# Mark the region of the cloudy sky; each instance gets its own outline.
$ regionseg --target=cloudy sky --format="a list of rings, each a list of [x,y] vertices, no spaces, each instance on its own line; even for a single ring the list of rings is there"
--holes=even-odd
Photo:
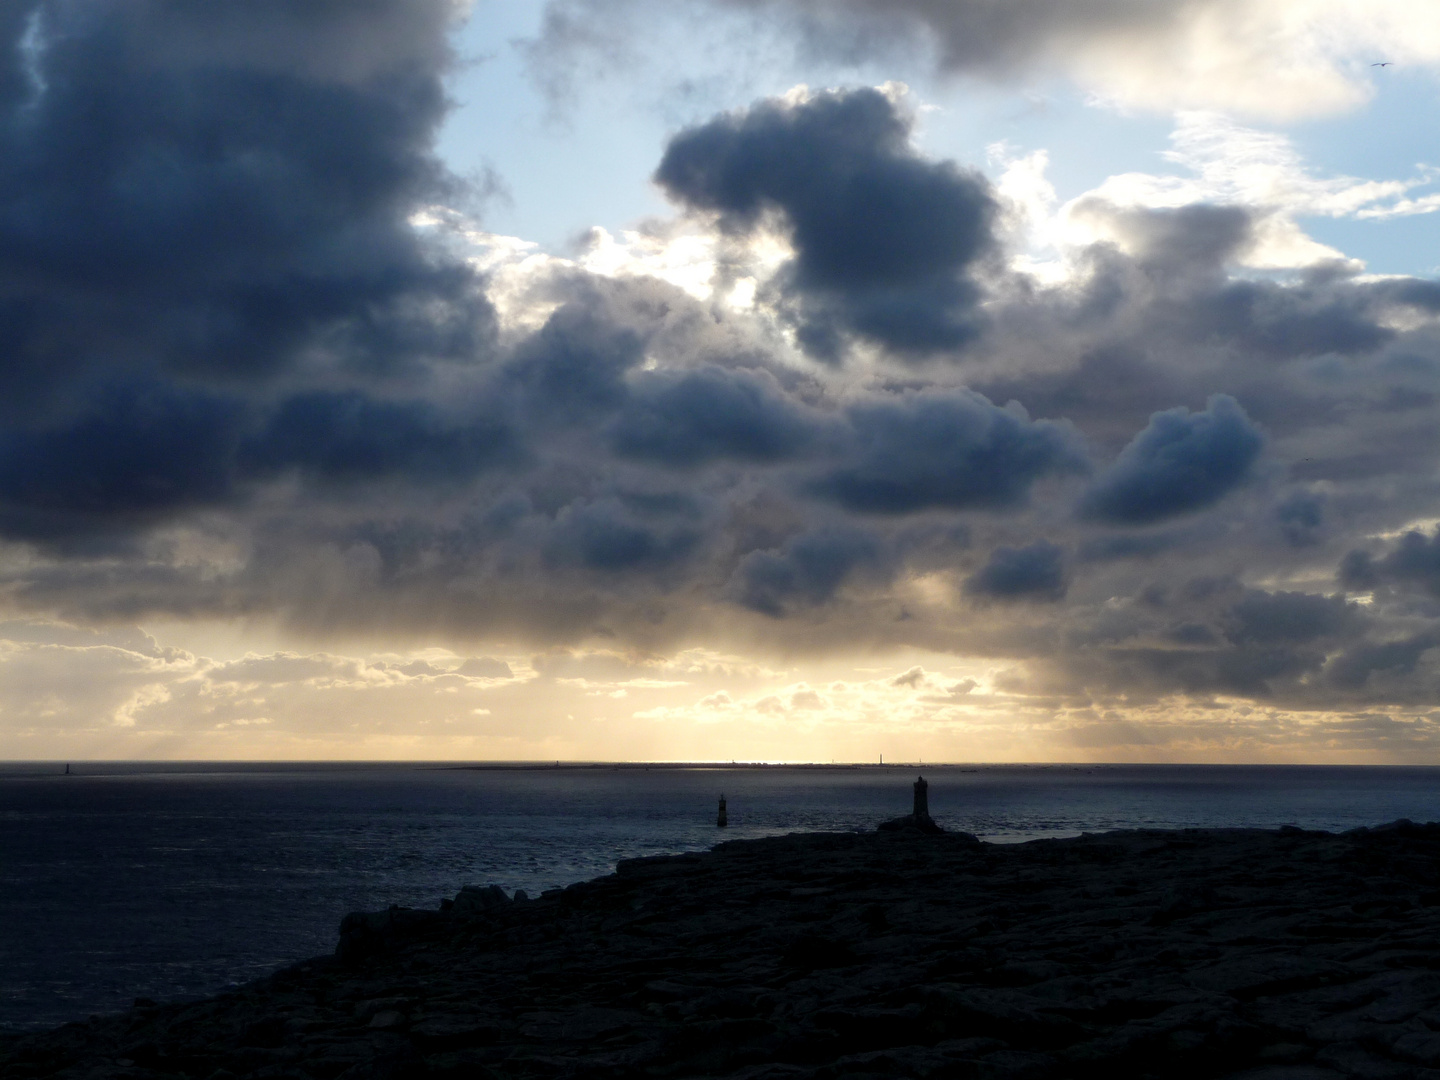
[[[262,758],[1440,762],[1440,149],[1440,8],[1425,0],[427,0],[4,0],[0,14],[0,758]]]

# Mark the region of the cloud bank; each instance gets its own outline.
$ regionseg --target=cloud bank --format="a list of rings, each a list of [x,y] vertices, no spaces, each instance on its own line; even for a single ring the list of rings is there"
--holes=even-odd
[[[1275,214],[1234,186],[1160,204],[1102,187],[1065,211],[1087,228],[1059,241],[1046,274],[1025,263],[1011,191],[961,163],[930,158],[915,148],[913,105],[895,89],[796,90],[683,128],[656,152],[656,178],[674,215],[562,259],[483,232],[473,197],[432,150],[444,114],[451,4],[377,1],[343,7],[35,1],[5,21],[0,101],[0,598],[21,627],[251,620],[315,643],[308,660],[359,684],[470,690],[554,649],[668,657],[698,648],[790,659],[884,651],[985,659],[987,693],[1053,717],[1122,708],[1266,708],[1294,715],[1389,709],[1417,724],[1440,686],[1435,430],[1440,399],[1440,286],[1426,278],[1376,277],[1301,244],[1285,275],[1249,272]],[[903,10],[945,36],[945,63],[982,65],[963,43],[983,30],[999,59],[1135,34],[1153,44],[1226,5],[915,5]],[[246,664],[170,657],[159,646],[85,653],[76,663],[113,664],[111,727],[179,708],[181,684],[239,701]],[[346,660],[332,642],[455,650],[441,674]],[[846,695],[806,685],[753,715],[821,717]],[[726,712],[712,684],[672,715]],[[273,652],[262,683],[293,662]]]
[[[1259,6],[1240,0],[779,0],[696,0],[679,8],[636,0],[619,7],[590,0],[551,0],[534,58],[558,85],[560,66],[596,49],[635,62],[632,40],[670,16],[691,24],[719,13],[750,18],[750,35],[781,34],[811,55],[844,65],[926,55],[936,71],[1011,85],[1067,77],[1094,96],[1128,109],[1165,111],[1200,108],[1278,120],[1309,118],[1351,110],[1373,95],[1371,63],[1378,57],[1411,68],[1434,70],[1440,62],[1440,14],[1422,0],[1283,0]]]

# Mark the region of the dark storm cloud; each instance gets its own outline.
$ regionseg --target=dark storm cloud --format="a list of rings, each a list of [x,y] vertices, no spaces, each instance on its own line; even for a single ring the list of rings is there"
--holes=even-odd
[[[777,550],[753,551],[742,560],[731,583],[732,596],[740,605],[778,619],[794,610],[818,606],[829,602],[848,579],[862,571],[878,572],[883,570],[885,560],[882,545],[874,535],[849,527],[826,527],[798,536]]]
[[[1178,645],[1191,646],[1212,646],[1219,643],[1219,639],[1215,631],[1207,625],[1200,623],[1187,622],[1167,628],[1162,635],[1165,639]]]
[[[1375,283],[1374,289],[1390,302],[1407,306],[1432,314],[1440,314],[1440,283],[1432,279],[1406,278],[1388,278]]]
[[[1347,287],[1352,272],[1331,266],[1314,267],[1297,283],[1284,285],[1270,281],[1229,278],[1226,273],[1256,241],[1257,213],[1235,205],[1195,204],[1172,208],[1120,208],[1093,198],[1079,202],[1074,214],[1101,220],[1121,239],[1126,254],[1096,251],[1089,290],[1092,315],[1142,296],[1147,303],[1148,334],[1168,334],[1193,343],[1223,343],[1242,348],[1249,354],[1279,359],[1331,353],[1350,354],[1370,352],[1394,338],[1394,332],[1377,323],[1376,301],[1385,294],[1368,288]]]
[[[1358,289],[1345,294],[1321,288],[1308,290],[1287,289],[1263,282],[1232,282],[1190,309],[1191,331],[1198,340],[1232,341],[1245,347],[1250,353],[1273,358],[1305,357],[1331,353],[1350,355],[1371,352],[1396,337],[1393,331],[1377,323],[1372,297]]]
[[[238,497],[237,477],[294,467],[329,478],[470,468],[504,440],[492,430],[446,430],[423,402],[389,402],[358,391],[314,391],[272,408],[273,388],[302,367],[394,378],[427,363],[472,361],[492,347],[493,314],[472,271],[426,245],[408,219],[425,201],[461,193],[431,152],[433,134],[446,108],[442,79],[450,60],[445,35],[455,10],[444,0],[364,0],[354,4],[190,3],[174,0],[43,1],[5,7],[0,30],[0,329],[0,433],[5,475],[0,531],[30,538],[134,528],[182,510]]]
[[[427,401],[380,401],[355,391],[337,392],[313,391],[286,399],[259,433],[247,441],[240,454],[241,465],[248,473],[264,476],[294,469],[321,481],[352,482],[398,475],[417,481],[466,479],[485,466],[516,455],[513,432],[497,418],[471,417],[461,424],[444,416],[438,407]]]
[[[1087,561],[1102,562],[1124,559],[1149,559],[1168,552],[1184,544],[1188,538],[1183,534],[1174,532],[1156,532],[1142,534],[1120,533],[1091,538],[1081,545],[1078,553],[1080,558]]]
[[[1402,678],[1414,674],[1423,654],[1440,645],[1440,631],[1429,630],[1403,639],[1374,643],[1368,642],[1357,645],[1334,659],[1327,667],[1326,674],[1331,685],[1342,690],[1363,690],[1370,681],[1385,676]]]
[[[993,400],[1020,400],[1035,414],[1073,418],[1090,436],[1119,449],[1156,410],[1172,403],[1185,390],[1182,380],[1167,366],[1153,361],[1142,349],[1130,347],[1128,327],[1122,323],[1119,333],[1106,336],[1122,337],[1122,344],[1087,349],[1091,317],[1077,317],[1060,303],[1062,310],[1054,317],[1058,327],[1052,334],[1062,342],[1078,330],[1079,343],[1070,345],[1080,353],[1070,364],[1028,372],[1003,371],[976,379],[972,388]],[[1024,317],[1024,307],[1029,306],[1029,322],[1053,316],[1043,302],[1023,304],[1017,315]],[[1005,335],[1006,344],[1015,339],[1027,346],[1028,325]]]
[[[1276,359],[1331,353],[1352,354],[1372,351],[1393,338],[1394,332],[1377,323],[1377,301],[1395,304],[1398,293],[1354,284],[1352,268],[1327,264],[1312,267],[1293,283],[1229,277],[1227,272],[1256,244],[1259,212],[1237,205],[1195,204],[1170,208],[1120,207],[1093,197],[1076,204],[1075,215],[1102,223],[1119,241],[1123,252],[1099,246],[1091,251],[1092,275],[1087,289],[1088,315],[1114,315],[1139,298],[1143,302],[1147,336],[1170,335],[1192,343],[1224,343]]]
[[[486,414],[448,417],[426,400],[379,400],[358,392],[307,392],[283,400],[269,412],[235,395],[153,379],[131,379],[96,391],[63,420],[34,427],[0,427],[0,530],[13,537],[56,542],[72,537],[116,535],[158,523],[185,510],[202,506],[242,505],[253,484],[294,470],[319,488],[349,485],[394,477],[424,484],[466,480],[489,467],[516,460],[520,452],[514,432],[502,421]]]
[[[1096,634],[1077,633],[1075,639],[1092,645],[1054,659],[1069,679],[1099,694],[1208,696],[1218,694],[1257,698],[1304,709],[1333,709],[1339,701],[1365,700],[1372,695],[1397,700],[1424,696],[1419,665],[1428,641],[1440,641],[1434,633],[1398,635],[1370,607],[1346,601],[1344,596],[1247,588],[1235,578],[1199,576],[1172,589],[1146,588],[1134,606],[1127,606],[1128,630],[1110,634],[1099,649]],[[1374,673],[1386,685],[1366,685]]]
[[[924,160],[910,147],[911,122],[878,90],[821,93],[799,104],[771,100],[680,133],[671,141],[654,177],[670,196],[692,208],[717,212],[728,231],[745,232],[761,224],[768,212],[780,212],[796,253],[782,285],[792,304],[800,342],[813,356],[832,361],[842,356],[847,335],[855,334],[903,353],[921,354],[955,349],[975,338],[977,289],[966,277],[967,268],[991,249],[995,202],[984,179],[947,163]]]
[[[414,359],[417,351],[455,357],[471,354],[487,340],[492,317],[464,267],[435,262],[406,221],[417,205],[456,189],[430,151],[431,138],[446,106],[441,79],[448,58],[443,33],[452,8],[441,0],[306,5],[94,0],[88,3],[37,2],[33,19],[5,19],[9,57],[22,54],[22,91],[0,98],[0,256],[0,388],[11,410],[43,404],[98,367],[161,368],[234,381],[277,373],[309,350],[332,350],[347,365],[389,367]]]
[[[571,566],[601,573],[656,571],[688,556],[698,544],[700,536],[693,528],[682,526],[657,527],[654,523],[640,520],[617,499],[605,499],[590,503],[578,503],[564,509],[558,517],[543,552],[546,562],[555,567]]]
[[[232,494],[232,456],[244,413],[239,403],[223,395],[156,382],[132,382],[103,389],[64,422],[37,428],[0,427],[0,529],[9,535],[35,539],[55,539],[150,523],[180,509],[221,502]]]
[[[1405,533],[1393,550],[1378,559],[1361,549],[1349,552],[1342,561],[1337,574],[1341,584],[1354,591],[1369,590],[1385,584],[1420,590],[1440,598],[1440,528],[1428,539],[1422,532],[1413,530]]]
[[[1064,598],[1067,587],[1063,549],[1047,541],[1042,540],[1022,548],[1001,547],[994,550],[983,567],[966,580],[964,590],[967,595],[978,599],[1002,601],[1031,600],[1056,602]]]
[[[1110,523],[1139,525],[1151,523],[1213,505],[1245,480],[1265,441],[1233,398],[1216,394],[1203,412],[1192,413],[1183,406],[1152,415],[1149,425],[1135,437],[1108,471],[1100,475],[1081,503],[1081,514],[1089,518]]]
[[[1308,547],[1318,543],[1324,526],[1325,499],[1321,496],[1310,492],[1294,492],[1276,507],[1276,516],[1281,530],[1287,542],[1296,547]]]
[[[576,424],[616,410],[630,396],[624,374],[644,360],[645,340],[639,332],[608,317],[591,296],[558,307],[539,331],[522,342],[506,368],[503,394],[517,398],[533,424]]]
[[[721,458],[760,462],[779,461],[796,453],[816,436],[819,424],[789,401],[769,374],[731,371],[711,366],[688,372],[642,372],[632,382],[628,399],[610,433],[620,455],[683,467]]]
[[[1289,688],[1301,677],[1318,672],[1324,661],[1324,653],[1317,650],[1257,646],[1248,648],[1194,649],[1151,649],[1117,650],[1109,659],[1117,662],[1110,672],[1111,686],[1118,691],[1146,686],[1166,692],[1179,692],[1202,696],[1219,693],[1269,700]]]
[[[983,396],[965,391],[928,391],[854,405],[847,412],[853,430],[851,459],[813,484],[813,491],[853,511],[884,514],[902,514],[931,508],[960,509],[1005,509],[1023,504],[1033,483],[1044,476],[1082,471],[1086,464],[1075,435],[1065,425],[1029,419],[1021,409],[997,407]]]
[[[1351,550],[1341,561],[1337,571],[1337,581],[1349,591],[1363,591],[1375,588],[1381,581],[1375,558],[1369,553],[1361,550]]]
[[[1081,684],[1118,693],[1228,694],[1330,707],[1331,701],[1316,699],[1322,672],[1330,685],[1326,658],[1367,649],[1366,639],[1375,626],[1358,604],[1347,603],[1343,597],[1297,592],[1248,589],[1232,578],[1197,577],[1162,596],[1154,588],[1146,590],[1138,620],[1103,649],[1087,648],[1058,661]]]
[[[1346,602],[1341,596],[1331,597],[1298,592],[1270,592],[1253,590],[1229,609],[1225,632],[1230,641],[1240,645],[1257,644],[1297,643],[1347,635],[1361,623],[1358,605]]]
[[[1354,428],[1362,413],[1389,413],[1392,417],[1361,446],[1348,447],[1343,438],[1318,442],[1290,467],[1294,480],[1338,480],[1340,471],[1383,473],[1408,460],[1416,435],[1404,434],[1402,412],[1426,409],[1434,400],[1433,343],[1426,331],[1402,336],[1394,324],[1419,317],[1421,309],[1401,299],[1410,293],[1386,281],[1366,281],[1344,267],[1316,267],[1287,282],[1236,278],[1233,264],[1254,231],[1247,212],[1227,207],[1198,206],[1171,210],[1105,210],[1109,226],[1124,242],[1095,244],[1079,253],[1080,274],[1060,288],[1018,287],[990,307],[991,334],[984,348],[998,356],[1032,356],[1030,363],[995,365],[978,371],[970,386],[995,400],[1019,399],[1034,415],[1065,416],[1099,444],[1118,448],[1153,414],[1180,400],[1203,400],[1219,390],[1238,400],[1249,417],[1277,439],[1302,430]],[[1319,366],[1340,357],[1355,363],[1345,379],[1319,376]]]

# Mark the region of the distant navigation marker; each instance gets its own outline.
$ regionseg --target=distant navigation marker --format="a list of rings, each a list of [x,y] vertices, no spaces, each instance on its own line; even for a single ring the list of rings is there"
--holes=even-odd
[[[728,827],[727,805],[725,797],[722,792],[719,798],[718,814],[717,821],[717,827]]]

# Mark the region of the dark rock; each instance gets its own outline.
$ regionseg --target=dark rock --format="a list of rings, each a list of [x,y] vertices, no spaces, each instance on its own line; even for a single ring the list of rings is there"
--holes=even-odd
[[[941,833],[946,831],[927,815],[922,818],[918,818],[914,815],[910,814],[881,823],[876,829],[883,831],[889,831],[912,830],[927,833]]]
[[[1402,1060],[1431,1067],[1440,1066],[1440,1033],[1427,1030],[1412,1030],[1401,1034],[1389,1047],[1394,1055]]]
[[[282,1017],[270,1016],[245,1025],[240,1034],[239,1043],[242,1046],[277,1049],[284,1044],[286,1035],[286,1026]]]
[[[520,1034],[526,1038],[549,1042],[553,1041],[584,1043],[623,1033],[634,1027],[642,1019],[638,1014],[606,1008],[583,1008],[564,1012],[538,1012],[521,1014]]]
[[[494,907],[507,904],[511,902],[502,889],[495,884],[487,887],[464,886],[454,899],[450,910],[456,915],[466,915],[484,912]]]
[[[805,970],[851,966],[857,962],[857,957],[848,944],[812,934],[802,934],[793,940],[785,952],[784,959],[786,963]]]
[[[357,912],[346,915],[342,921],[335,956],[343,962],[353,963],[389,948],[396,939],[446,917],[445,913],[417,910],[393,906],[387,910],[378,912]]]
[[[464,888],[445,910],[354,913],[343,920],[336,959],[309,960],[208,1002],[154,1005],[26,1036],[0,1036],[0,1076],[22,1080],[490,1080],[503,1077],[806,1080],[900,1077],[1077,1080],[1167,1078],[1440,1080],[1440,906],[1425,898],[1440,891],[1440,826],[1409,823],[1336,835],[1301,830],[1135,831],[1000,847],[924,826],[929,811],[872,834],[814,834],[722,843],[708,853],[623,861],[614,875],[515,903],[496,886]]]

